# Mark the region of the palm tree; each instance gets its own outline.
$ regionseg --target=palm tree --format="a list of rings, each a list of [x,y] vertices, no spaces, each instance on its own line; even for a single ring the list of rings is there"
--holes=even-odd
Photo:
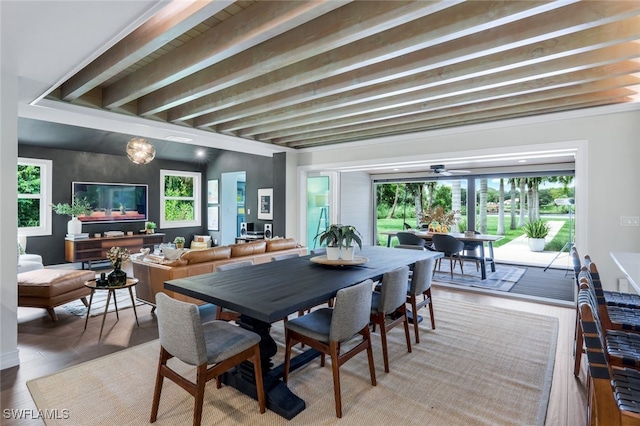
[[[480,180],[479,207],[480,211],[480,232],[483,234],[487,233],[487,201],[488,183],[486,178]]]
[[[428,193],[427,208],[431,208],[433,206],[434,196],[437,185],[437,181],[430,181],[425,184],[427,188]]]
[[[393,204],[387,217],[387,219],[391,219],[395,213],[397,206],[400,184],[396,184],[395,187],[395,192]]]
[[[513,178],[509,178],[508,181],[510,184],[510,198],[511,202],[510,204],[511,208],[510,213],[510,230],[514,230],[517,228],[515,216],[516,202],[516,180],[518,179]]]
[[[499,204],[497,234],[500,235],[505,235],[504,220],[504,179],[500,177],[499,182]]]
[[[519,193],[520,197],[519,196],[520,202],[519,201],[520,212],[518,226],[519,227],[521,227],[525,225],[525,196],[526,192],[525,191],[526,179],[524,178],[518,178],[520,191]]]

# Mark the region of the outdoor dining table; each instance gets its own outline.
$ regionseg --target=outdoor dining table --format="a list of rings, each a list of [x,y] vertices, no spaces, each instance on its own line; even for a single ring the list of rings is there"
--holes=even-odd
[[[465,235],[465,233],[448,233],[446,234],[452,236],[461,241],[466,242],[480,242],[483,244],[479,244],[480,250],[480,256],[469,258],[479,260],[481,264],[481,279],[484,280],[487,278],[486,271],[486,265],[488,262],[491,266],[491,271],[496,272],[493,243],[503,238],[499,235],[479,234],[475,234],[472,236]],[[404,232],[402,231],[385,231],[380,233],[387,236],[387,247],[390,247],[392,238],[396,236],[398,232]],[[411,232],[415,235],[428,241],[432,241],[433,232]],[[484,243],[487,243],[488,255],[485,251]]]
[[[630,252],[611,252],[610,255],[614,261],[627,278],[629,282],[633,287],[637,293],[640,293],[640,253]]]
[[[270,333],[271,324],[285,318],[288,314],[324,303],[336,295],[337,291],[368,279],[379,280],[384,273],[405,265],[411,265],[421,259],[442,257],[442,253],[427,251],[403,250],[372,246],[366,246],[355,254],[368,259],[365,264],[346,266],[324,265],[312,262],[308,256],[261,264],[248,267],[173,280],[165,282],[165,289],[220,306],[240,313],[239,325],[261,335],[260,345],[267,405],[269,409],[290,420],[305,408],[305,402],[293,393],[282,380],[283,365],[274,368],[272,358],[277,352],[277,346]],[[223,382],[255,398],[256,392],[252,366],[248,363],[224,374]],[[310,349],[292,359],[291,370],[298,368],[318,356],[317,351]]]

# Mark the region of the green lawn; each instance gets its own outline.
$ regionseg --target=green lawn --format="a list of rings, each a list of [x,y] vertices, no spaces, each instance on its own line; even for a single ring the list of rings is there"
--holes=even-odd
[[[386,231],[398,231],[403,229],[403,219],[377,219],[378,229],[378,241],[381,246],[386,246],[387,242],[387,236],[379,233]],[[566,219],[563,227],[553,239],[545,248],[545,250],[554,251],[560,251],[569,238],[569,226]],[[519,228],[513,230],[507,229],[506,234],[502,239],[494,243],[494,247],[499,247],[522,235],[523,231]],[[494,216],[487,217],[487,233],[495,235],[497,230],[498,217]],[[397,239],[393,238],[391,243],[393,247],[398,244]],[[507,226],[508,228],[509,219],[506,217]],[[565,220],[563,219],[552,219],[555,220]],[[409,224],[413,226],[413,221]]]

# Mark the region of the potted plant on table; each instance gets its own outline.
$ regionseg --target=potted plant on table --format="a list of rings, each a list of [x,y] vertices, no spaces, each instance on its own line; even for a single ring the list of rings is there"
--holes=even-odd
[[[91,206],[86,197],[82,198],[78,197],[74,197],[71,204],[65,203],[60,203],[52,205],[52,208],[55,213],[62,215],[66,215],[71,217],[67,225],[67,234],[72,235],[82,234],[82,223],[77,217],[91,214],[92,210]]]
[[[522,228],[528,240],[529,247],[531,251],[536,252],[543,252],[545,245],[545,237],[549,234],[550,230],[549,224],[543,221],[544,220],[538,219],[540,220],[530,221],[523,226]]]
[[[130,258],[130,251],[126,248],[114,246],[109,249],[106,254],[108,259],[111,263],[114,270],[107,275],[109,286],[122,286],[127,284],[127,274],[122,268],[122,263],[126,261]]]
[[[177,249],[182,249],[184,248],[185,238],[180,236],[178,236],[174,238],[174,241],[173,241],[176,246]]]
[[[156,227],[156,224],[157,223],[149,221],[151,222],[146,222],[145,227],[146,233],[149,234],[153,234],[155,231]]]
[[[353,243],[355,242],[361,250],[362,246],[361,235],[354,226],[350,225],[332,224],[314,238],[319,239],[319,246],[326,242],[327,246],[327,260],[336,260],[340,259],[349,260],[353,260],[354,250]]]

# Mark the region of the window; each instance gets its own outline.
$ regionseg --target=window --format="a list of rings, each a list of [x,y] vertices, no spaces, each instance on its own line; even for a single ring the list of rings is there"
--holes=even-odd
[[[50,207],[51,203],[52,181],[52,164],[51,160],[34,159],[24,158],[18,158],[17,182],[18,186],[17,194],[18,212],[18,231],[20,235],[33,236],[51,235],[51,221],[52,211]]]
[[[200,173],[187,172],[168,170],[161,170],[161,189],[160,209],[161,213],[160,224],[160,228],[173,228],[199,226],[201,225],[201,203],[200,199],[201,177]]]

